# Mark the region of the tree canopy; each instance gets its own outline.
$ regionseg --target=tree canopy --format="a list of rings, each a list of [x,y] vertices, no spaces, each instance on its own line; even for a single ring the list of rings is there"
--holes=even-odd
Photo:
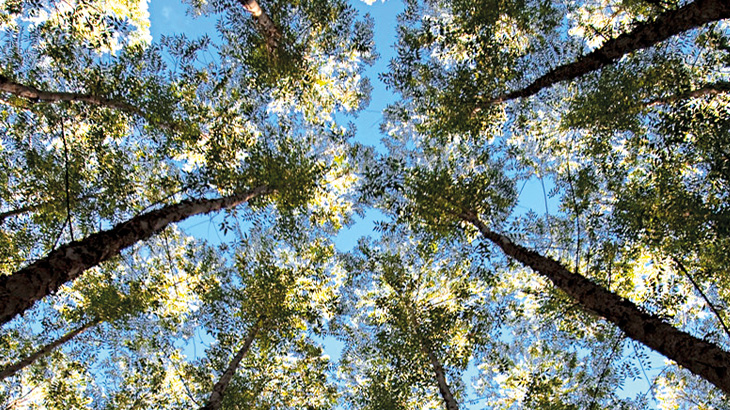
[[[213,22],[202,32],[156,34],[146,0],[4,0],[0,9],[0,326],[0,409],[27,409],[540,409],[730,409],[730,37],[730,3],[720,0],[410,0],[366,6],[341,0],[195,0],[176,5],[190,15]],[[380,133],[356,125],[380,83],[393,94],[380,116]],[[382,43],[377,19],[357,11],[402,7],[391,43]],[[359,237],[352,250],[341,245],[342,234]],[[378,219],[371,230],[362,219]]]

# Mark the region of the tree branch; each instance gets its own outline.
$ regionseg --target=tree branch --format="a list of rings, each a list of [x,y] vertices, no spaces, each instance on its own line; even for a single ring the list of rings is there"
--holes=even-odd
[[[673,256],[672,258],[675,263],[689,280],[693,286],[702,297],[706,303],[712,311],[723,328],[726,334],[730,337],[730,330],[723,320],[721,315],[714,305],[709,299],[699,285],[680,261],[679,259]]]
[[[527,87],[483,100],[474,111],[483,110],[490,105],[507,101],[518,98],[525,98],[533,95],[559,82],[571,80],[608,65],[612,64],[625,55],[638,50],[650,47],[668,38],[711,22],[730,18],[730,3],[726,0],[697,0],[678,9],[665,12],[659,15],[655,20],[637,25],[634,29],[615,38],[607,41],[599,48],[573,62],[556,67],[534,81]]]
[[[85,324],[67,333],[60,338],[40,348],[25,358],[3,368],[0,372],[0,381],[1,381],[15,374],[19,371],[35,362],[38,359],[46,355],[54,350],[58,347],[80,334],[101,322],[97,319],[88,322]]]
[[[53,92],[40,90],[34,87],[15,82],[0,74],[0,91],[6,92],[28,100],[33,103],[42,102],[46,102],[50,103],[66,101],[71,102],[85,102],[94,105],[116,109],[133,114],[145,117],[145,115],[140,109],[125,102],[89,94],[65,92]]]

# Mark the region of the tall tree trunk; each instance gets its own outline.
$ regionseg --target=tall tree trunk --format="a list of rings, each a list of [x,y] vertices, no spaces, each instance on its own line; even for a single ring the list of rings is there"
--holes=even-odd
[[[67,333],[60,338],[40,348],[25,358],[20,360],[13,364],[7,366],[0,371],[0,381],[12,376],[19,371],[35,362],[38,359],[46,355],[58,347],[94,326],[98,324],[101,320],[93,320]]]
[[[145,240],[173,223],[178,222],[192,216],[234,207],[251,199],[270,192],[268,186],[260,186],[248,192],[223,198],[188,200],[137,216],[108,230],[93,234],[81,240],[69,243],[51,252],[45,257],[10,275],[0,277],[0,324],[4,324],[31,307],[36,301],[56,291],[62,284],[74,280],[86,270],[118,254],[124,249],[139,241]]]
[[[430,345],[427,340],[422,339],[421,341],[423,352],[427,355],[432,366],[438,383],[439,390],[447,410],[460,410],[457,402],[454,398],[449,386],[446,381],[445,370],[433,352]]]
[[[408,305],[408,300],[401,299],[407,313],[410,317],[411,324],[420,344],[422,352],[427,356],[432,367],[435,375],[440,393],[447,410],[459,410],[458,404],[454,397],[446,380],[446,374],[444,369],[440,362],[434,353],[430,342],[421,332],[419,323],[416,314]]]
[[[726,0],[697,0],[678,9],[669,11],[660,15],[653,21],[639,24],[632,30],[606,42],[599,48],[573,62],[558,66],[536,80],[525,88],[500,95],[482,102],[477,109],[482,109],[490,105],[518,98],[529,97],[548,87],[560,82],[573,79],[611,64],[628,53],[649,47],[670,37],[714,21],[730,18],[730,3]]]
[[[76,101],[89,103],[94,105],[117,109],[136,115],[145,116],[143,112],[138,108],[128,103],[90,94],[80,93],[43,91],[37,88],[12,81],[4,76],[0,75],[0,91],[6,92],[28,100],[32,102],[58,102],[67,101],[72,102]]]
[[[250,13],[256,20],[258,28],[262,35],[264,36],[269,52],[273,52],[278,48],[281,37],[281,33],[269,16],[262,9],[256,0],[239,0],[244,9]]]
[[[229,365],[218,381],[214,386],[210,397],[208,401],[200,410],[218,410],[221,406],[225,391],[237,369],[241,361],[245,356],[249,350],[254,340],[262,325],[265,318],[261,316],[249,331],[249,333],[242,347],[236,354],[229,364]]]
[[[632,302],[604,288],[579,274],[571,272],[558,262],[512,242],[508,237],[491,231],[474,213],[463,213],[462,218],[475,226],[485,238],[497,245],[508,255],[534,270],[551,281],[555,286],[580,303],[584,309],[598,315],[615,324],[629,337],[655,350],[713,384],[725,393],[730,394],[730,354],[712,343],[702,340],[676,328],[657,317],[643,311]]]

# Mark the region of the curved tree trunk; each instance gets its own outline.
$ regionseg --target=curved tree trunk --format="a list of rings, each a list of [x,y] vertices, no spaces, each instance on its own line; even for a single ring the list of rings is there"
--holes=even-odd
[[[264,319],[262,316],[249,331],[249,333],[242,347],[236,354],[229,364],[229,365],[218,381],[214,386],[210,397],[208,401],[200,410],[216,410],[220,409],[225,392],[225,391],[237,369],[241,361],[250,349],[254,339],[256,336],[262,325]]]
[[[46,355],[58,347],[94,326],[98,324],[101,320],[93,320],[67,333],[60,338],[40,348],[25,358],[0,370],[0,381],[1,381],[15,374],[19,371],[35,362],[38,359]]]
[[[556,67],[537,79],[525,88],[500,95],[482,102],[477,109],[482,109],[489,105],[519,98],[529,97],[548,87],[560,82],[573,79],[611,64],[628,53],[649,47],[670,37],[703,25],[730,17],[730,3],[726,0],[697,0],[678,9],[669,11],[660,15],[653,21],[640,24],[632,30],[606,42],[599,48],[573,62]]]
[[[140,109],[125,102],[115,100],[84,93],[58,92],[53,92],[40,90],[32,86],[22,84],[12,81],[4,76],[0,75],[0,91],[6,92],[28,100],[32,102],[60,102],[64,101],[75,102],[84,102],[99,106],[116,109],[144,117],[144,113]]]
[[[586,310],[602,317],[618,326],[627,336],[653,349],[711,383],[724,392],[730,395],[730,354],[712,343],[702,340],[676,328],[657,317],[643,311],[632,302],[604,288],[579,274],[571,272],[558,262],[512,242],[508,237],[491,231],[474,213],[464,213],[462,218],[476,227],[484,237],[498,246],[508,255],[534,270],[551,281],[555,286],[577,301]]]
[[[259,30],[266,40],[268,51],[273,53],[278,47],[281,37],[281,33],[269,16],[262,9],[256,0],[239,0],[244,9],[250,13],[256,19],[257,25]]]
[[[138,242],[146,239],[165,228],[171,223],[178,222],[192,216],[234,207],[251,199],[270,192],[268,186],[260,186],[248,192],[223,198],[188,200],[137,216],[110,229],[93,234],[81,240],[69,243],[51,252],[45,257],[10,275],[0,277],[0,324],[6,323],[19,314],[30,308],[36,301],[54,292],[62,285],[80,276],[85,270],[117,255],[124,249]]]

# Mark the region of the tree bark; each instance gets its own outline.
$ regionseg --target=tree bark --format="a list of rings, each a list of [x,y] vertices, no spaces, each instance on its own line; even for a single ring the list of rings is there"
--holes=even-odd
[[[719,81],[715,83],[707,84],[695,90],[663,98],[654,99],[646,103],[647,106],[651,106],[667,104],[692,98],[697,98],[705,96],[712,96],[730,92],[730,82],[726,81]]]
[[[676,328],[657,317],[643,311],[632,302],[604,288],[579,274],[571,272],[558,262],[512,242],[508,237],[491,231],[473,212],[463,213],[462,218],[476,227],[484,237],[498,246],[508,255],[534,270],[551,281],[555,286],[580,303],[584,309],[598,315],[615,324],[629,337],[648,346],[708,381],[727,394],[730,394],[730,354],[712,343],[702,340]]]
[[[136,115],[145,116],[140,109],[125,102],[115,100],[90,94],[63,92],[53,92],[40,90],[32,86],[25,85],[12,81],[4,76],[0,75],[0,91],[6,92],[28,100],[32,102],[58,102],[67,101],[72,102],[76,101],[89,103],[94,105],[117,109]]]
[[[445,374],[445,370],[433,352],[430,345],[427,341],[422,339],[421,341],[424,353],[427,354],[433,368],[438,384],[439,390],[447,410],[460,410],[457,402],[454,398],[446,379]]]
[[[93,234],[81,240],[69,243],[51,252],[45,257],[10,275],[0,277],[0,324],[4,324],[31,307],[38,300],[56,291],[62,285],[77,278],[86,270],[118,254],[124,249],[139,241],[145,240],[169,225],[195,215],[231,208],[258,196],[271,192],[267,186],[260,186],[248,192],[223,198],[188,200],[137,216],[108,230]]]
[[[429,341],[420,330],[419,322],[414,311],[408,307],[408,301],[401,299],[405,306],[405,309],[411,320],[411,326],[413,327],[421,347],[422,351],[428,358],[432,366],[437,382],[440,393],[446,407],[446,410],[459,410],[458,402],[456,401],[446,380],[445,370],[436,356]]]
[[[225,391],[237,369],[241,361],[249,351],[255,337],[260,329],[264,319],[263,317],[258,319],[258,320],[250,330],[248,335],[242,347],[236,354],[229,364],[229,365],[218,381],[214,386],[210,397],[208,401],[200,410],[218,410],[221,406]]]
[[[278,48],[281,37],[281,33],[269,16],[262,9],[256,0],[239,0],[240,3],[247,12],[251,13],[256,20],[258,29],[265,38],[269,52],[273,52]]]
[[[560,82],[573,79],[611,64],[628,53],[649,47],[670,37],[714,21],[730,18],[730,3],[726,0],[697,0],[678,9],[669,11],[661,14],[653,21],[639,24],[632,30],[606,42],[599,48],[573,62],[558,66],[536,80],[525,88],[500,95],[484,101],[476,109],[482,109],[490,105],[518,98],[523,98],[531,96],[548,87]]]
[[[35,362],[38,359],[46,355],[58,347],[94,326],[98,324],[101,320],[93,320],[67,333],[60,338],[40,348],[25,358],[20,360],[13,364],[7,366],[0,371],[0,381],[1,381],[15,374],[19,371]]]

